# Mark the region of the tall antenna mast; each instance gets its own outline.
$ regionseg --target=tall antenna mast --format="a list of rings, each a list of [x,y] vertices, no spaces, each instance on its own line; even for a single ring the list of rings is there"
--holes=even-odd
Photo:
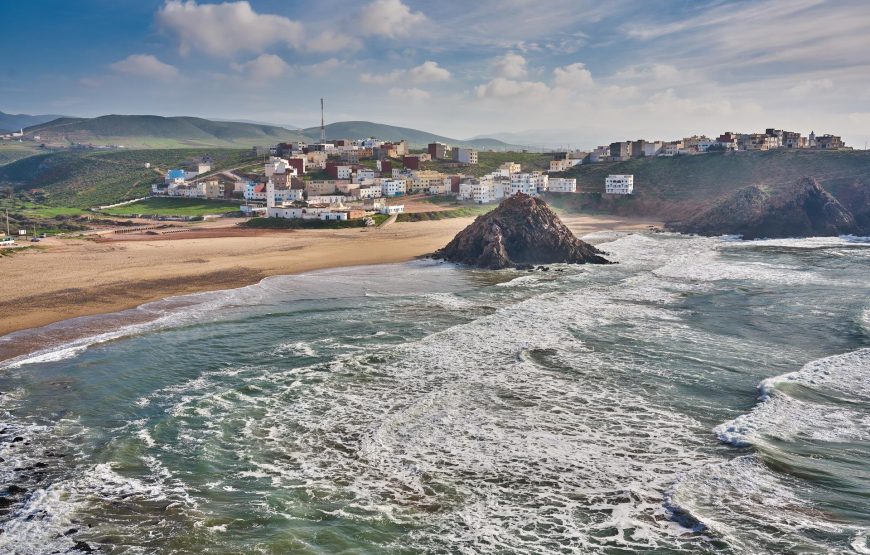
[[[320,137],[321,143],[325,143],[326,139],[325,133],[324,118],[324,102],[323,98],[320,99],[321,107],[321,135]]]

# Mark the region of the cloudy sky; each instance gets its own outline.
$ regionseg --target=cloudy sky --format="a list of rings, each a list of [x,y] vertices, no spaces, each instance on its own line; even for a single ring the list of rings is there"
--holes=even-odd
[[[108,113],[184,115],[311,126],[319,122],[319,97],[326,97],[328,121],[367,120],[412,127],[459,138],[486,135],[520,139],[528,143],[584,147],[625,138],[671,138],[690,134],[756,130],[770,127],[838,134],[860,149],[870,137],[870,4],[865,0],[671,1],[491,0],[420,2],[414,0],[312,1],[258,0],[219,3],[202,0],[0,1],[0,111],[94,116]]]

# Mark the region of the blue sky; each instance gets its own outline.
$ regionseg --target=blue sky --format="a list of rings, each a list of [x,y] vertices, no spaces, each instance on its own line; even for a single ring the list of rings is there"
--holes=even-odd
[[[326,97],[328,121],[360,119],[419,128],[459,138],[491,134],[545,144],[585,147],[622,138],[670,138],[695,133],[717,134],[724,130],[746,131],[773,127],[840,134],[858,148],[870,137],[870,6],[865,0],[711,1],[672,1],[496,0],[417,2],[413,0],[208,2],[189,0],[0,1],[0,111],[94,116],[108,113],[186,115],[310,126],[318,123],[318,98]]]

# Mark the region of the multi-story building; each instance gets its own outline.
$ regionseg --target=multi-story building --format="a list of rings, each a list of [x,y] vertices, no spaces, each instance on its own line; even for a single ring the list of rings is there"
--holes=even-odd
[[[551,178],[548,179],[548,191],[562,193],[576,193],[577,189],[577,180],[574,178]]]
[[[533,172],[529,173],[524,173],[512,174],[510,177],[510,194],[514,194],[521,192],[530,195],[537,196],[542,192],[547,190],[548,180],[548,176],[541,172]]]
[[[835,136],[828,134],[815,137],[815,149],[834,150],[845,148],[845,145],[840,136]]]
[[[305,192],[310,196],[317,196],[335,194],[340,184],[350,182],[346,180],[313,180],[305,183]]]
[[[412,171],[406,180],[409,193],[429,192],[431,188],[440,186],[443,182],[445,176],[443,173],[432,170],[421,170],[417,171]]]
[[[353,175],[353,183],[360,183],[367,180],[373,180],[377,176],[377,172],[373,169],[361,168]]]
[[[437,160],[452,159],[451,147],[445,143],[433,142],[428,145],[427,151],[431,158]]]
[[[624,141],[620,142],[614,142],[609,145],[609,159],[615,161],[621,161],[628,160],[632,155],[632,143],[629,141]]]
[[[605,180],[605,193],[609,194],[624,195],[633,194],[633,175],[629,174],[610,174]]]
[[[663,146],[663,141],[644,141],[644,143],[642,146],[642,155],[646,157],[651,157],[658,156]]]
[[[514,173],[520,173],[522,170],[521,164],[513,162],[504,162],[498,169],[506,171],[506,176]]]
[[[380,183],[382,196],[388,197],[393,196],[398,196],[406,194],[406,181],[402,179],[381,179]]]
[[[453,160],[462,164],[474,165],[478,163],[478,153],[475,149],[457,147],[452,149],[452,158]]]
[[[591,152],[587,156],[587,161],[590,163],[596,163],[606,161],[610,156],[610,146],[598,146]]]

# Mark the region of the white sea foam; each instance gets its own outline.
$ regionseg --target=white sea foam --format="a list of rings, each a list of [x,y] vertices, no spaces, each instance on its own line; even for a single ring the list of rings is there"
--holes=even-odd
[[[846,405],[829,403],[816,396],[806,399],[790,394],[787,388],[796,386],[846,399],[870,400],[870,349],[862,349],[857,351],[829,357],[810,362],[798,371],[785,374],[763,380],[758,386],[760,403],[748,413],[715,427],[714,432],[721,441],[740,446],[751,445],[767,437],[787,441],[800,437],[821,441],[870,440],[870,428],[865,414]]]

